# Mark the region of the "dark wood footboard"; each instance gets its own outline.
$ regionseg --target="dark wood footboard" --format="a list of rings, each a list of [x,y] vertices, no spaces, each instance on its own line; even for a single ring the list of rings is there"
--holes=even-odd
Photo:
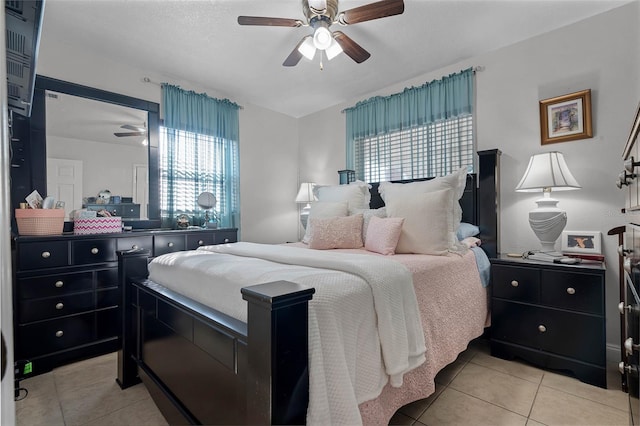
[[[305,424],[308,401],[308,329],[307,310],[314,290],[291,282],[281,281],[242,288],[242,297],[248,302],[248,325],[148,280],[147,264],[149,253],[143,250],[118,252],[119,278],[122,290],[123,334],[122,348],[118,354],[118,382],[122,389],[136,384],[142,380],[169,424]]]

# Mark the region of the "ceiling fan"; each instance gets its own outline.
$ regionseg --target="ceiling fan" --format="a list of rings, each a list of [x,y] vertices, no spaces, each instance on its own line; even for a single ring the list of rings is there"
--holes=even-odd
[[[313,29],[313,34],[303,37],[284,62],[283,66],[296,66],[303,56],[311,60],[315,55],[316,50],[320,50],[330,60],[343,51],[357,63],[362,63],[370,57],[370,53],[341,31],[330,31],[329,27],[334,24],[345,26],[404,13],[404,0],[382,0],[344,11],[338,13],[338,0],[302,0],[303,12],[306,18],[306,22],[297,19],[266,17],[238,16],[238,24],[243,25],[276,26],[293,27],[308,26]]]
[[[130,130],[132,131],[128,132],[115,132],[114,135],[118,137],[141,136],[146,136],[147,132],[145,125],[139,126],[126,124],[119,127],[123,129]]]

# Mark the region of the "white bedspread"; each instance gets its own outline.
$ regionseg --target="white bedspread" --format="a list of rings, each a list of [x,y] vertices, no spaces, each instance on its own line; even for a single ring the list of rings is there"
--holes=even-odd
[[[358,404],[376,398],[388,382],[393,386],[400,386],[404,374],[424,362],[425,347],[422,326],[411,275],[407,268],[395,261],[375,256],[300,249],[292,247],[242,243],[203,247],[196,251],[175,253],[157,257],[150,265],[150,279],[186,296],[215,308],[242,321],[246,321],[246,302],[240,298],[240,287],[280,280],[287,280],[314,287],[316,292],[310,304],[309,320],[310,401],[307,422],[311,424],[357,424],[362,422]]]

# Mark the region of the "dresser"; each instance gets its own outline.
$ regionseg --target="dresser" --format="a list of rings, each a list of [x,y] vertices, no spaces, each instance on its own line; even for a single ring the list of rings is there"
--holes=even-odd
[[[544,368],[570,372],[583,382],[606,388],[605,300],[605,268],[600,264],[563,265],[502,256],[491,260],[492,267],[491,282],[492,293],[491,324],[491,354],[500,358],[511,359],[517,357]]]
[[[624,349],[625,355],[620,363],[620,372],[626,376],[626,382],[628,390],[630,414],[629,424],[640,425],[640,405],[639,396],[640,380],[639,376],[640,362],[640,296],[640,215],[640,187],[639,183],[640,169],[640,145],[638,136],[640,132],[640,103],[635,114],[635,119],[630,134],[623,151],[623,168],[618,177],[617,186],[625,192],[625,205],[622,210],[627,218],[624,235],[624,243],[618,249],[619,253],[623,258],[623,272],[624,279],[621,285],[621,296],[623,296],[619,306],[620,312],[624,319],[621,345]]]
[[[112,234],[46,236],[40,237],[21,236],[14,239],[13,246],[14,278],[13,282],[14,308],[14,333],[15,359],[20,365],[30,361],[32,374],[39,374],[66,363],[116,350],[120,344],[120,289],[118,283],[117,256],[115,251],[136,248],[146,248],[155,256],[176,251],[191,250],[203,246],[237,241],[237,229],[197,229],[199,230],[137,231]]]

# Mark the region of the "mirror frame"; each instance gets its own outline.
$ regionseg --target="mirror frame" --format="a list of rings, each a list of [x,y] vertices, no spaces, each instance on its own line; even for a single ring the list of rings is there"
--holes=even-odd
[[[31,144],[36,147],[38,152],[43,152],[42,165],[33,169],[41,169],[43,174],[40,178],[43,182],[46,190],[46,108],[45,99],[47,90],[141,110],[148,111],[148,169],[149,173],[148,182],[149,203],[148,208],[148,219],[125,220],[123,223],[137,229],[159,228],[161,226],[160,211],[159,164],[159,126],[160,120],[159,115],[160,105],[156,103],[120,94],[39,75],[36,75],[35,88],[31,118]]]

